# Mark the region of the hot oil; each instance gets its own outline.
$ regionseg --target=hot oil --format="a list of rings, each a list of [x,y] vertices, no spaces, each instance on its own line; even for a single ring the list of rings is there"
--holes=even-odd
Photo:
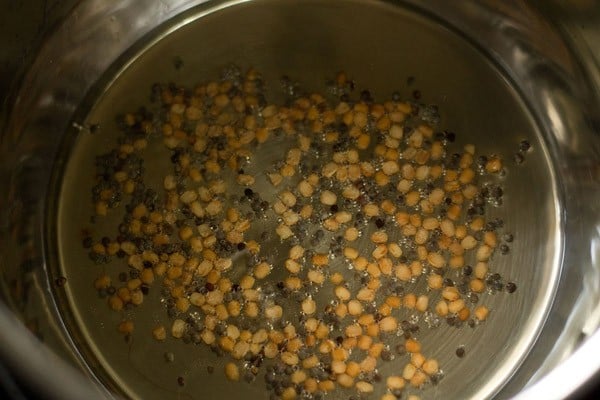
[[[152,84],[173,82],[190,87],[219,77],[222,70],[233,63],[260,71],[266,84],[266,99],[279,105],[285,97],[279,81],[284,74],[299,83],[302,90],[330,93],[326,80],[334,78],[337,71],[345,70],[356,82],[355,99],[363,88],[370,90],[376,101],[387,101],[395,90],[405,99],[421,96],[420,102],[437,104],[441,115],[440,129],[456,132],[456,142],[449,144],[450,151],[461,151],[464,144],[474,144],[478,154],[500,154],[505,162],[506,176],[492,179],[504,187],[503,206],[487,208],[486,219],[502,218],[504,225],[501,232],[514,234],[508,255],[496,251],[489,268],[519,285],[515,293],[482,294],[480,300],[492,310],[487,321],[472,328],[465,324],[457,328],[434,316],[401,309],[398,317],[419,326],[418,336],[428,357],[437,358],[444,373],[438,385],[427,384],[423,390],[405,390],[425,397],[444,396],[451,398],[481,397],[495,392],[517,367],[533,339],[550,301],[557,267],[558,206],[549,163],[535,123],[509,83],[481,53],[447,29],[416,13],[385,5],[369,6],[348,2],[335,9],[325,7],[315,12],[316,2],[302,7],[267,2],[237,5],[215,13],[190,15],[159,32],[151,42],[130,56],[128,63],[106,78],[79,123],[85,127],[99,125],[92,134],[86,127],[75,135],[59,192],[56,240],[60,273],[66,277],[65,318],[88,364],[105,384],[132,397],[266,398],[262,371],[253,383],[228,383],[222,372],[228,356],[218,357],[204,345],[187,344],[169,337],[164,343],[154,340],[150,331],[159,324],[165,324],[169,333],[171,322],[158,281],[152,286],[141,307],[121,312],[112,312],[93,287],[94,279],[106,272],[118,285],[118,273],[126,270],[118,257],[106,265],[94,265],[81,243],[88,231],[96,238],[113,237],[124,211],[125,199],[108,217],[89,219],[95,212],[91,198],[96,156],[114,149],[121,133],[115,117],[144,105],[150,110],[154,106],[149,100]],[[277,290],[277,284],[289,274],[281,267],[292,244],[281,241],[275,232],[278,222],[271,211],[247,233],[267,250],[269,262],[279,266],[262,287]],[[282,157],[292,141],[283,136],[267,143],[243,170],[257,177],[253,190],[271,204],[277,192],[262,172]],[[359,276],[335,250],[335,234],[324,233],[322,238],[314,240],[320,228],[315,224],[306,226],[307,237],[300,240],[306,249],[331,255],[330,270],[341,271],[351,288],[361,284]],[[151,136],[148,148],[143,151],[146,186],[161,194],[165,171],[171,170],[170,153],[162,146],[160,135]],[[396,345],[404,340],[401,336],[386,338],[392,360],[378,363],[383,383],[375,387],[380,395],[387,376],[400,373],[409,356],[396,353]],[[299,299],[292,295],[282,302],[286,318],[297,321]],[[236,192],[227,194],[227,203],[250,212],[242,190],[234,184]],[[515,166],[511,159],[523,139],[532,144],[523,165]],[[240,250],[232,269],[242,276],[251,261],[247,250]],[[136,328],[127,341],[116,329],[122,319],[133,319]],[[321,305],[333,300],[333,288],[329,283],[313,294]],[[377,229],[374,221],[367,221],[357,248],[366,250],[371,233]],[[413,284],[402,285],[417,293],[427,293],[424,275]],[[352,392],[343,390],[326,396],[346,399]],[[465,347],[465,357],[456,357],[456,348]],[[304,168],[306,173],[320,161],[316,158]],[[233,184],[235,173],[231,173],[222,177]],[[381,21],[375,27],[367,22],[373,20]],[[225,20],[229,30],[221,29]],[[394,223],[387,219],[386,228]]]

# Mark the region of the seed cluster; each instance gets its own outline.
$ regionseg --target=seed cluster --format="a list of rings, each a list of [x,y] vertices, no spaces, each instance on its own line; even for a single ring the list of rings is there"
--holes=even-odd
[[[265,384],[277,399],[317,399],[337,389],[364,396],[375,391],[379,382],[385,387],[381,399],[390,400],[444,377],[437,360],[429,356],[418,337],[421,329],[468,324],[473,328],[490,314],[479,295],[499,291],[514,292],[517,285],[490,271],[489,264],[497,249],[506,255],[513,235],[499,233],[504,223],[486,218],[486,207],[501,205],[503,193],[498,177],[504,168],[500,156],[476,156],[474,145],[467,145],[458,153],[449,152],[455,133],[436,131],[437,109],[419,103],[402,101],[396,93],[389,102],[376,103],[368,91],[361,92],[359,100],[351,100],[354,83],[343,73],[338,74],[330,91],[340,97],[335,102],[318,93],[299,94],[297,87],[287,87],[290,98],[283,106],[266,102],[261,76],[253,69],[244,74],[232,67],[225,71],[221,80],[200,85],[191,90],[173,85],[155,85],[152,92],[160,107],[157,116],[143,109],[120,118],[123,135],[116,149],[97,158],[96,183],[92,191],[97,219],[126,206],[115,238],[85,236],[83,243],[95,263],[106,263],[116,258],[122,260],[118,277],[102,274],[94,285],[115,312],[140,306],[157,280],[172,326],[156,326],[151,333],[157,341],[169,336],[209,347],[230,359],[224,373],[230,380],[254,381],[263,366]],[[159,178],[162,187],[151,188],[144,180],[144,150],[162,143],[168,151],[172,168]],[[399,364],[395,375],[381,377],[378,367],[395,359]],[[134,331],[133,321],[123,320],[118,331],[128,335]]]

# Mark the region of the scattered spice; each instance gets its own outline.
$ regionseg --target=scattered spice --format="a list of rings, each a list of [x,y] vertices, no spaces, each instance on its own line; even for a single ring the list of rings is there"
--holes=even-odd
[[[115,228],[114,237],[86,235],[81,243],[95,264],[104,264],[117,258],[122,269],[96,278],[95,288],[114,311],[141,308],[153,285],[158,286],[170,323],[153,328],[152,336],[160,342],[170,337],[210,347],[217,355],[229,358],[223,371],[229,380],[253,382],[264,362],[266,387],[278,397],[315,399],[338,388],[353,388],[360,397],[370,394],[383,381],[391,392],[382,398],[398,397],[406,385],[417,389],[429,382],[436,383],[443,377],[438,361],[427,356],[428,349],[418,340],[422,327],[443,327],[443,319],[455,330],[466,324],[473,328],[489,318],[490,310],[483,303],[485,291],[514,293],[516,285],[491,272],[496,249],[507,255],[513,236],[502,232],[503,221],[486,219],[486,208],[501,206],[504,191],[499,182],[505,167],[500,155],[477,155],[471,143],[456,150],[457,134],[438,130],[439,114],[436,107],[419,103],[421,91],[412,90],[413,100],[404,102],[396,91],[390,101],[377,102],[369,90],[361,91],[356,101],[351,98],[355,83],[340,72],[334,81],[334,102],[317,92],[303,96],[289,78],[281,80],[289,99],[286,105],[270,104],[263,93],[263,79],[254,68],[244,73],[230,66],[221,79],[190,88],[156,84],[151,90],[160,112],[154,114],[145,109],[118,117],[123,135],[115,149],[96,158],[96,179],[92,191],[96,220],[115,212],[124,203],[125,213]],[[144,181],[144,149],[162,144],[169,150],[171,167],[159,180],[162,190],[151,189]],[[281,158],[269,165],[260,164],[262,150],[270,141],[281,150]],[[377,372],[381,362],[403,359],[398,376],[383,377]],[[122,321],[118,331],[131,336],[134,322]],[[524,140],[519,145],[520,156],[531,148]],[[328,303],[320,300],[319,290],[330,294]],[[418,283],[426,279],[428,290],[418,289]],[[181,68],[184,62],[174,57],[174,67]],[[464,348],[459,346],[455,355],[464,357]],[[168,351],[164,358],[172,363],[174,355]],[[258,182],[273,186],[266,191]],[[278,280],[270,281],[272,271]],[[183,387],[183,376],[176,380]]]
[[[63,287],[67,282],[67,278],[62,276],[61,276],[55,279],[55,285],[58,287]]]
[[[506,291],[509,293],[514,293],[516,290],[517,289],[517,285],[513,282],[508,282],[505,287],[506,287]]]

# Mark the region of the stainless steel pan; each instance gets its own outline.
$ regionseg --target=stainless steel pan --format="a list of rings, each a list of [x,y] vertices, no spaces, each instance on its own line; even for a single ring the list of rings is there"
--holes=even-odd
[[[113,142],[114,113],[145,103],[151,82],[170,80],[188,84],[207,79],[230,62],[259,69],[273,83],[285,73],[314,90],[324,90],[324,77],[343,69],[378,96],[388,96],[397,88],[406,88],[406,76],[414,76],[426,102],[438,104],[444,125],[485,152],[513,153],[524,138],[534,145],[523,166],[509,166],[505,189],[504,222],[517,238],[509,254],[497,261],[497,270],[519,283],[519,290],[512,296],[497,294],[488,298],[495,314],[485,325],[472,330],[432,330],[425,338],[444,367],[445,379],[421,392],[422,398],[539,398],[539,393],[558,399],[580,387],[599,366],[590,355],[598,339],[598,212],[596,204],[600,178],[598,123],[598,69],[593,54],[567,25],[553,22],[553,7],[517,2],[487,2],[339,1],[127,1],[112,5],[97,1],[80,2],[40,49],[14,99],[2,138],[2,237],[0,249],[4,291],[1,355],[23,378],[58,398],[81,398],[83,392],[96,396],[220,398],[265,398],[262,385],[228,385],[222,376],[204,374],[206,364],[222,365],[210,354],[179,343],[157,344],[143,337],[130,346],[115,340],[114,325],[120,317],[109,312],[90,289],[91,277],[79,244],[72,241],[89,210],[81,205],[86,178],[80,173],[93,167],[90,155]],[[86,127],[100,121],[102,136],[86,136]],[[457,359],[452,350],[461,344],[469,347],[468,357]],[[22,319],[44,344],[30,336],[16,318]],[[174,352],[176,362],[165,365],[163,353]],[[173,384],[182,373],[188,382],[183,389]],[[183,68],[173,68],[174,56],[184,61]],[[594,5],[583,2],[573,5],[595,11]],[[57,285],[57,278],[67,276],[67,285]]]

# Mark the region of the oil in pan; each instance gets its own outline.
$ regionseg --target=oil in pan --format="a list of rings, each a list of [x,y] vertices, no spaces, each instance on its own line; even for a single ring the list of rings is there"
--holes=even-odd
[[[56,252],[55,273],[68,279],[56,292],[69,329],[89,367],[104,385],[131,398],[410,398],[482,398],[492,396],[514,372],[535,338],[550,303],[558,268],[559,216],[552,171],[536,125],[515,88],[483,54],[449,29],[426,16],[386,3],[339,2],[334,6],[321,2],[286,3],[265,1],[235,4],[217,9],[199,9],[161,28],[112,69],[83,106],[68,151],[68,160],[60,176],[50,244]]]

